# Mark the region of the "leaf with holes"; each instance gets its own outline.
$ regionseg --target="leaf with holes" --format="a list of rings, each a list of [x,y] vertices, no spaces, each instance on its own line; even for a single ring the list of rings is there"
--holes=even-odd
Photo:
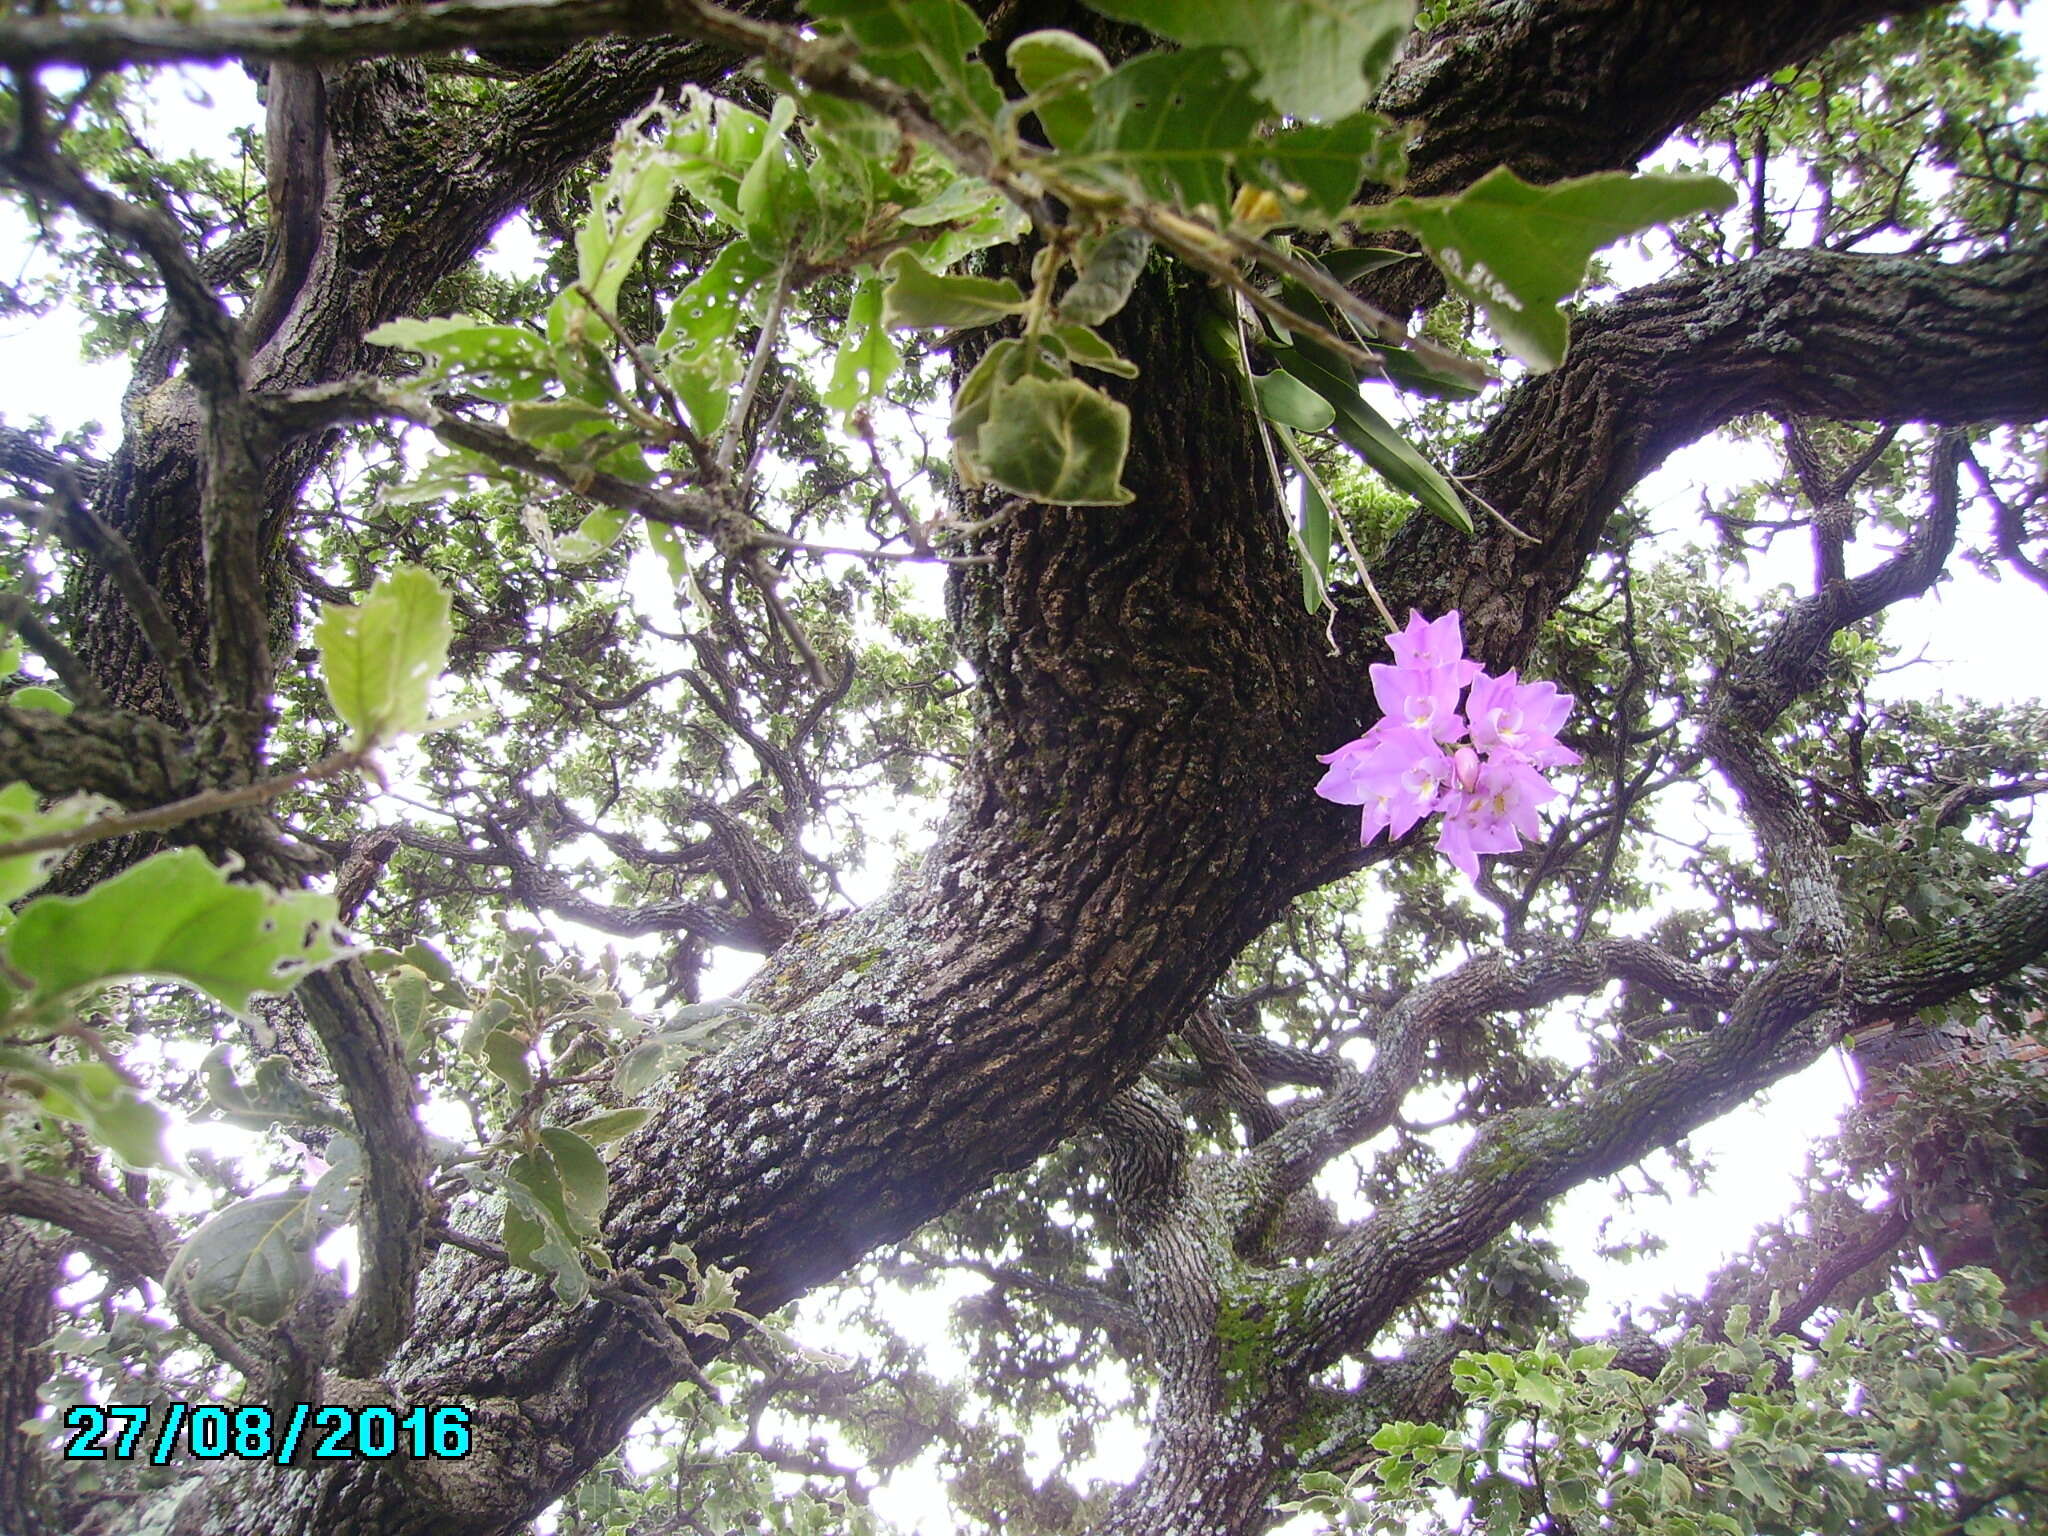
[[[283,994],[310,970],[329,965],[351,953],[337,938],[335,898],[315,892],[282,892],[232,880],[195,848],[159,853],[77,896],[43,896],[25,906],[3,938],[7,964],[32,983],[31,1002],[52,1005],[86,988],[128,977],[160,977],[186,982],[245,1015],[256,992]]]
[[[1231,204],[1230,172],[1241,155],[1257,146],[1257,129],[1268,113],[1244,79],[1233,76],[1223,50],[1195,47],[1178,52],[1141,54],[1089,88],[1094,115],[1088,135],[1075,151],[1055,161],[1062,174],[1096,182],[1115,195],[1138,195],[1193,210],[1207,209],[1220,216]]]
[[[360,750],[430,726],[429,690],[445,669],[452,635],[450,596],[432,573],[418,567],[401,566],[379,579],[362,603],[351,606],[327,604],[314,632],[330,700],[341,719],[350,726],[349,748]]]
[[[1006,49],[1005,60],[1033,101],[1033,108],[1051,143],[1062,149],[1075,147],[1085,138],[1093,121],[1093,107],[1083,89],[1111,71],[1100,48],[1071,32],[1057,29],[1031,31],[1016,38]]]

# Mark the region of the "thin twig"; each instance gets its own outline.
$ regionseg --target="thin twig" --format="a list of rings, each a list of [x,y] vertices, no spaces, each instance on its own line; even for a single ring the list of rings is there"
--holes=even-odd
[[[793,256],[785,260],[771,294],[748,369],[719,438],[713,462],[720,475],[730,475],[745,419],[750,412],[780,331],[783,312],[789,295],[791,273],[794,260]]]
[[[32,603],[18,594],[0,592],[0,623],[11,628],[46,660],[77,704],[89,707],[104,706],[105,698],[96,679],[71,650],[38,616]]]
[[[342,752],[293,773],[257,781],[236,788],[207,790],[148,810],[98,820],[79,827],[0,844],[0,859],[72,848],[145,831],[161,830],[198,818],[262,804],[307,784],[327,780],[362,767],[369,757],[365,751]]]
[[[680,401],[668,384],[649,364],[634,340],[614,313],[598,299],[587,284],[578,282],[573,289],[622,343],[630,365],[637,377],[655,393],[670,413],[671,421],[656,423],[674,438],[683,442],[702,471],[708,467],[707,446],[691,427]]]
[[[87,505],[75,481],[55,487],[63,507],[0,497],[0,509],[34,527],[51,530],[64,543],[101,565],[125,600],[153,654],[162,665],[170,692],[189,722],[201,719],[211,710],[214,696],[210,685],[195,666],[180,629],[123,536]]]

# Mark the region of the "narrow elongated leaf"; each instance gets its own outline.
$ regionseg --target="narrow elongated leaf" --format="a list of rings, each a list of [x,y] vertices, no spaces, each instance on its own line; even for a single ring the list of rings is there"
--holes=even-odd
[[[1304,606],[1310,614],[1319,611],[1325,603],[1332,541],[1332,512],[1313,476],[1304,475],[1303,480],[1303,500],[1299,525],[1303,557],[1302,590]]]
[[[1366,227],[1405,227],[1416,234],[1456,291],[1482,308],[1504,345],[1532,368],[1545,371],[1561,362],[1568,339],[1567,321],[1558,306],[1581,285],[1591,255],[1607,244],[1667,221],[1732,205],[1734,191],[1716,177],[1603,173],[1542,186],[1529,185],[1503,166],[1459,194],[1443,198],[1397,198],[1362,212],[1358,223]]]
[[[1468,534],[1476,532],[1470,516],[1455,488],[1418,450],[1360,396],[1350,379],[1330,373],[1292,347],[1275,347],[1270,350],[1281,367],[1324,397],[1336,410],[1332,431],[1396,489],[1414,498],[1426,511]]]
[[[1119,481],[1129,442],[1129,409],[1093,387],[1071,378],[1047,379],[1027,376],[997,390],[987,422],[980,427],[975,458],[982,478],[1016,494],[1057,505],[1123,505],[1133,498]]]
[[[1322,252],[1319,262],[1338,281],[1349,283],[1370,272],[1398,263],[1417,259],[1415,253],[1377,247],[1359,247]]]
[[[1356,112],[1369,102],[1413,21],[1414,0],[1262,0],[1256,5],[1236,0],[1086,0],[1092,9],[1142,26],[1187,45],[1232,45],[1241,51],[1257,72],[1259,94],[1277,111],[1300,119],[1330,119]]]
[[[1262,413],[1275,423],[1309,432],[1321,432],[1329,429],[1335,421],[1336,409],[1316,391],[1284,371],[1275,371],[1254,378],[1253,387]]]
[[[246,1013],[254,992],[284,993],[308,970],[328,965],[350,953],[334,938],[335,898],[315,892],[281,892],[231,880],[196,848],[162,852],[74,897],[43,896],[27,904],[5,936],[6,957],[12,968],[35,984],[35,1001],[54,1000],[83,988],[126,977],[155,976],[189,982],[236,1011]]]
[[[430,571],[403,565],[379,579],[363,602],[355,606],[327,605],[314,631],[329,696],[340,718],[351,727],[350,746],[359,750],[429,725],[429,689],[445,668],[452,634],[450,597]]]

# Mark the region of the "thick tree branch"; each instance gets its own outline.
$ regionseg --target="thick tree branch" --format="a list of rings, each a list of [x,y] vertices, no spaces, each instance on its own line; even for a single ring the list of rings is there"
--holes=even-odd
[[[491,850],[478,849],[408,828],[398,828],[396,834],[403,844],[464,865],[501,868],[509,872],[508,894],[534,908],[549,911],[618,938],[655,933],[689,933],[710,942],[764,955],[789,937],[791,925],[776,912],[722,910],[706,903],[681,898],[644,902],[631,907],[612,906],[590,899],[507,839]]]
[[[364,59],[500,47],[510,43],[565,43],[607,35],[653,37],[713,31],[745,19],[694,0],[455,0],[446,4],[348,12],[293,10],[248,16],[223,15],[189,20],[148,17],[12,17],[0,24],[0,61],[28,68],[62,65],[105,71],[134,65],[268,60],[334,64]]]
[[[182,798],[197,789],[196,764],[190,759],[188,741],[158,722],[119,711],[82,707],[63,717],[50,711],[0,706],[0,779],[25,781],[42,794],[55,797],[85,791],[129,806],[147,807]]]
[[[1497,530],[1475,544],[1428,518],[1411,519],[1396,539],[1380,580],[1389,603],[1433,613],[1459,608],[1470,652],[1496,670],[1521,663],[1542,622],[1576,579],[1607,520],[1635,485],[1673,452],[1742,415],[1775,411],[1836,419],[1931,423],[2026,422],[2048,417],[2048,249],[2032,248],[1964,263],[1806,251],[1774,251],[1730,267],[1653,284],[1578,317],[1571,350],[1560,369],[1512,389],[1485,430],[1457,459],[1458,473],[1480,496],[1540,538],[1533,546]],[[1350,668],[1331,668],[1331,686],[1349,688],[1360,726],[1370,705]],[[1358,634],[1374,627],[1360,606]]]
[[[0,1213],[45,1221],[69,1234],[120,1283],[132,1284],[144,1278],[161,1282],[176,1244],[167,1221],[149,1208],[100,1189],[25,1170],[0,1171]]]
[[[1883,18],[1932,9],[1941,0],[1816,0],[1813,4],[1731,6],[1711,0],[1646,5],[1629,0],[1488,0],[1459,9],[1395,67],[1375,105],[1390,116],[1420,125],[1409,151],[1406,191],[1420,196],[1454,193],[1502,163],[1538,184],[1608,170],[1630,169],[1706,106],[1780,68],[1809,58],[1836,39]],[[1425,308],[1445,293],[1442,277],[1429,263],[1412,262],[1384,270],[1358,285],[1367,296],[1398,315]]]
[[[0,477],[25,492],[37,489],[54,489],[68,482],[90,493],[105,467],[95,460],[50,449],[25,431],[0,425]]]
[[[1240,1242],[1273,1219],[1281,1202],[1305,1187],[1334,1157],[1374,1137],[1389,1125],[1420,1071],[1425,1045],[1502,1010],[1539,1007],[1564,997],[1595,992],[1614,981],[1630,980],[1674,1001],[1724,1006],[1733,1001],[1733,988],[1645,942],[1606,939],[1520,957],[1490,956],[1468,962],[1447,976],[1417,988],[1386,1012],[1375,1035],[1375,1054],[1371,1064],[1279,1130],[1242,1159],[1244,1203],[1235,1217]]]
[[[1747,985],[1719,1032],[1674,1046],[1668,1054],[1558,1109],[1509,1113],[1490,1121],[1454,1168],[1389,1211],[1373,1217],[1332,1254],[1283,1356],[1300,1370],[1318,1370],[1375,1336],[1422,1281],[1477,1251],[1482,1244],[1578,1182],[1608,1175],[1686,1133],[1815,1058],[1855,1023],[1883,1017],[1885,1008],[1915,998],[1922,1007],[2011,973],[2048,955],[2048,869],[1958,926],[1969,937],[1927,947],[1909,962],[1785,960]]]

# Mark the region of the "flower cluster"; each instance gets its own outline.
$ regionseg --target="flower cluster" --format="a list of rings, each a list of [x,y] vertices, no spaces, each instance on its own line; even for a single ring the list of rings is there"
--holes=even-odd
[[[1412,609],[1406,630],[1388,637],[1396,663],[1371,665],[1370,676],[1382,717],[1365,735],[1318,759],[1330,766],[1315,792],[1334,802],[1362,806],[1361,845],[1371,843],[1383,830],[1397,840],[1428,814],[1444,813],[1437,846],[1468,878],[1478,879],[1480,854],[1510,852],[1541,833],[1535,809],[1559,794],[1538,770],[1577,763],[1580,757],[1555,737],[1575,701],[1548,682],[1521,684],[1514,670],[1495,678],[1464,657],[1460,615],[1455,609],[1432,623]]]

